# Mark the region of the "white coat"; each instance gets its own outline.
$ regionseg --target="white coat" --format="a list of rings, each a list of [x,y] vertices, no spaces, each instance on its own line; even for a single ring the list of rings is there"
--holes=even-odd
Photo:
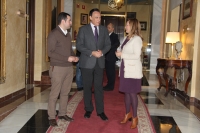
[[[142,46],[142,41],[141,37],[140,37],[136,35],[134,37],[130,38],[130,39],[124,46],[122,50],[121,58],[124,62],[124,78],[128,78],[141,79],[143,77],[142,68],[141,58],[140,58]]]

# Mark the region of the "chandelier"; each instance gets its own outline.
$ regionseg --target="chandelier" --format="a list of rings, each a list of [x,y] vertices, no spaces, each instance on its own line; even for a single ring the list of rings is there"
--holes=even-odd
[[[115,9],[119,10],[124,4],[124,0],[109,0],[108,2],[108,6],[111,10],[115,10]]]

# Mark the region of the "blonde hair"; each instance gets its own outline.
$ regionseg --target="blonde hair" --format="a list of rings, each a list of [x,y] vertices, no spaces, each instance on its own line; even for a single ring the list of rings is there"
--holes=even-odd
[[[127,35],[129,39],[135,35],[136,35],[140,36],[143,41],[143,39],[141,33],[141,27],[140,22],[136,19],[129,19],[126,21],[130,23],[129,24],[131,28],[131,32],[129,33],[127,34],[129,35]]]

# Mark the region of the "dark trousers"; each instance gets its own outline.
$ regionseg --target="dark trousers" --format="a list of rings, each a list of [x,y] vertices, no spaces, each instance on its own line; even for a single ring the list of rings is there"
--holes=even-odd
[[[104,112],[103,92],[103,68],[101,68],[97,65],[99,64],[97,62],[95,66],[93,69],[81,68],[82,77],[83,81],[83,85],[84,99],[85,111],[91,111],[91,113],[94,109],[94,107],[92,101],[92,85],[94,81],[94,93],[96,109],[96,112],[99,114],[103,112]]]
[[[113,60],[107,61],[106,59],[105,66],[107,79],[108,81],[106,87],[108,87],[110,89],[114,89],[115,81],[115,73],[116,75],[115,68],[115,60]]]

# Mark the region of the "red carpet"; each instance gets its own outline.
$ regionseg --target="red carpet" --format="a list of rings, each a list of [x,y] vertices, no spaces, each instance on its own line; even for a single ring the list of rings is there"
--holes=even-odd
[[[138,108],[138,115],[139,121],[138,128],[134,129],[130,129],[131,122],[129,121],[125,124],[120,124],[120,122],[123,118],[125,113],[124,96],[124,94],[118,92],[119,80],[118,76],[117,78],[116,76],[116,82],[114,91],[104,91],[104,107],[105,113],[108,117],[109,121],[103,121],[97,116],[96,111],[96,110],[93,111],[90,119],[85,119],[84,116],[85,111],[84,108],[84,104],[83,100],[79,103],[77,108],[75,112],[74,113],[73,117],[75,120],[68,125],[68,122],[62,122],[60,123],[63,128],[55,128],[53,129],[58,129],[56,130],[52,130],[56,133],[86,133],[150,133],[155,132],[153,125],[149,116],[148,110],[147,109],[140,96],[138,96],[139,103]],[[94,94],[93,97],[93,104],[95,107],[94,100]],[[65,126],[67,127],[63,127],[63,123],[67,123]],[[47,131],[49,132],[53,132],[52,131]]]

